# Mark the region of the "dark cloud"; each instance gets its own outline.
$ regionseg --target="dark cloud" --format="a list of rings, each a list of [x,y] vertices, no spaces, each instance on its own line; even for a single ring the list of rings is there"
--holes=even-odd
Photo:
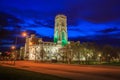
[[[2,26],[13,25],[18,23],[22,21],[21,20],[10,14],[2,12],[0,12],[0,25]]]
[[[32,30],[26,30],[27,34],[28,32],[30,37],[30,34],[36,34],[36,31]]]
[[[75,38],[69,38],[69,40],[74,41],[79,41],[79,39],[81,43],[84,42],[94,42],[98,44],[99,45],[109,45],[107,44],[114,46],[120,46],[120,35],[119,37],[120,33],[119,31],[119,33],[111,34],[106,34],[102,35],[104,34],[99,35],[95,34],[97,35],[88,36],[82,37],[82,36]]]
[[[120,29],[119,29],[115,27],[111,28],[110,28],[99,31],[99,32],[106,33],[115,32],[119,31],[120,33]]]
[[[119,16],[120,12],[120,8],[119,10],[120,6],[120,1],[118,0],[86,0],[82,2],[83,1],[79,0],[80,1],[74,4],[73,6],[73,3],[71,7],[70,5],[68,8],[69,12],[68,10],[69,14],[68,12],[69,17],[73,18],[71,19],[76,19],[72,21],[74,21],[78,19],[78,18],[81,19],[81,18],[89,21],[97,23],[101,23],[111,21],[118,19],[120,19],[120,14]]]
[[[35,22],[38,26],[39,24],[39,28],[41,26],[52,28],[54,27],[54,19],[47,19],[45,20],[40,21],[36,20]]]
[[[35,0],[37,1],[31,0],[29,0],[31,1],[26,3],[26,2],[22,0],[16,2],[17,1],[11,0],[15,2],[13,3],[11,4],[6,4],[6,8],[5,10],[7,9],[11,13],[20,17],[29,18],[44,19],[52,16],[52,19],[55,15],[60,14],[64,14],[68,16],[68,21],[69,25],[78,25],[79,21],[79,19],[82,19],[89,20],[89,21],[98,23],[110,21],[117,19],[119,19],[120,17],[120,8],[119,10],[120,6],[120,1],[118,0],[83,0],[85,1],[81,0],[75,0],[77,1],[71,0],[57,1],[53,0],[49,2],[50,1],[46,2],[42,0],[42,1]],[[4,1],[3,5],[5,3]],[[8,5],[10,6],[8,7],[7,7]],[[32,2],[32,6],[31,4]]]
[[[103,35],[96,38],[99,38],[95,40],[93,40],[93,41],[99,44],[103,44],[103,45],[107,44],[115,46],[119,46],[120,44],[120,36],[119,38],[114,37],[116,36],[114,35],[109,35],[109,36],[105,35],[107,36]],[[119,36],[118,35],[120,35],[120,34],[119,34],[117,34],[117,37]],[[111,36],[115,36],[113,37],[109,37]]]
[[[120,44],[120,37],[119,39],[120,31],[120,0],[45,0],[28,0],[30,1],[24,0],[1,0],[0,3],[0,43],[0,48],[4,48],[11,45],[13,43],[14,44],[16,36],[18,36],[18,46],[22,45],[22,44],[24,41],[22,37],[20,36],[22,31],[27,31],[30,37],[30,34],[35,34],[39,37],[43,38],[44,41],[53,41],[54,27],[54,20],[56,15],[59,14],[63,14],[67,16],[67,25],[69,37],[69,40],[73,40],[75,41],[79,40],[83,42],[86,41],[94,41],[101,44],[106,44],[106,43],[114,45]],[[11,44],[4,41],[6,41],[11,42]]]

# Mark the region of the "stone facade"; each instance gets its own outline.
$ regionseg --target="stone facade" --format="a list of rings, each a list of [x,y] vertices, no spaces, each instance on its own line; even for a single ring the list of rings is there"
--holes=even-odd
[[[25,53],[24,57],[28,59],[29,60],[51,60],[57,58],[59,60],[60,60],[59,53],[59,49],[66,45],[67,44],[68,44],[67,28],[67,20],[66,16],[62,15],[58,15],[55,17],[55,21],[54,36],[54,42],[45,42],[41,39],[43,38],[38,38],[33,34],[29,37],[26,38],[25,49]]]

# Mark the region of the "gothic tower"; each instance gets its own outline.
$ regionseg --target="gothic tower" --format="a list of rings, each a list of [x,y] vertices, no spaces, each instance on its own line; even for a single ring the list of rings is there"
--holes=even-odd
[[[62,45],[63,46],[67,44],[68,42],[67,28],[67,17],[64,15],[57,15],[55,18],[55,23],[54,36],[54,43],[61,43]]]

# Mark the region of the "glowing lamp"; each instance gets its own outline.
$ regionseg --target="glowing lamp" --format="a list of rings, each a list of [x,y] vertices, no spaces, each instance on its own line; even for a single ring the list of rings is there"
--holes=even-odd
[[[29,45],[33,45],[32,41],[31,43],[30,41]]]
[[[15,50],[13,49],[17,48],[15,46],[11,46],[11,49]]]
[[[26,31],[25,33],[24,31],[22,34],[23,37],[26,37],[27,35]]]

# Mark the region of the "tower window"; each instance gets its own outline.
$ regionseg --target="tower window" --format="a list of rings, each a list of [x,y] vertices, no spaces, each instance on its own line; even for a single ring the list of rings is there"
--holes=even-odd
[[[64,23],[62,21],[62,26],[64,26]]]

